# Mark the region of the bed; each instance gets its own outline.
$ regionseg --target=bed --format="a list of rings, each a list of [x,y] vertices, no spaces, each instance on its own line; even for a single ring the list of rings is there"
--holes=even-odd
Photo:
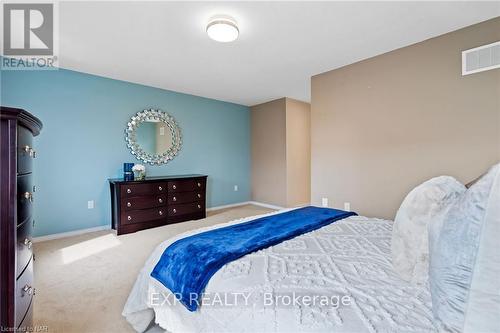
[[[265,216],[281,214],[284,210],[238,220],[208,228],[199,229],[179,235],[160,244],[152,254],[141,271],[124,308],[123,314],[132,326],[139,332],[145,331],[153,321],[171,333],[184,332],[421,332],[437,331],[433,320],[428,285],[416,286],[401,280],[391,267],[391,241],[392,221],[356,216],[349,217],[281,243],[247,255],[225,265],[211,278],[205,290],[207,302],[201,305],[197,311],[191,312],[175,299],[170,291],[150,275],[165,249],[176,240],[205,231],[249,221]],[[221,303],[217,296],[227,298]]]

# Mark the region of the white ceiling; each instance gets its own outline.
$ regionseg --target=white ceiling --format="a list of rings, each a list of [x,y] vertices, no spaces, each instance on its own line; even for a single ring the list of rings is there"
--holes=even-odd
[[[310,77],[314,75],[495,17],[500,16],[500,2],[401,2],[158,2],[61,2],[59,7],[60,23],[60,67],[147,85],[247,105],[252,105],[284,96],[306,101],[310,101]],[[215,14],[231,14],[238,22],[241,36],[234,43],[222,44],[210,40],[205,33],[205,23]]]

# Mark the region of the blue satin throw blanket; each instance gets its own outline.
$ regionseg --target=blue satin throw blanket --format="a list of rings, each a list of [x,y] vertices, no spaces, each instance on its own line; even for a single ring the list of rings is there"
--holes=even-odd
[[[196,311],[203,292],[211,277],[224,265],[245,255],[280,243],[305,233],[315,230],[339,220],[356,214],[356,213],[326,208],[320,208],[310,206],[270,216],[259,218],[255,220],[204,232],[178,240],[170,245],[164,252],[150,275],[168,288],[189,311]]]

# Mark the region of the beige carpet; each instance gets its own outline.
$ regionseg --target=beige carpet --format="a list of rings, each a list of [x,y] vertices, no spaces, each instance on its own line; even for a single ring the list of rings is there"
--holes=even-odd
[[[48,326],[48,332],[61,332],[65,333],[78,332],[134,332],[121,315],[122,309],[138,273],[147,258],[156,246],[164,240],[179,233],[193,229],[226,222],[235,219],[269,212],[269,209],[248,205],[227,210],[212,212],[206,219],[175,224],[120,236],[111,231],[103,231],[62,239],[36,243],[35,280],[36,290],[34,314],[34,325]]]

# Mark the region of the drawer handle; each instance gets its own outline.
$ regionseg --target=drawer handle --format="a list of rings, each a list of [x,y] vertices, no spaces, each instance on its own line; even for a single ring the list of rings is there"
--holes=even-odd
[[[199,193],[197,194],[198,198],[201,198],[201,194]]]
[[[31,202],[33,202],[33,194],[30,192],[25,192],[24,194],[24,198],[30,201]]]
[[[159,214],[160,216],[164,214],[163,213],[160,209]]]
[[[197,205],[198,209],[201,209],[201,205],[197,204],[199,205]]]
[[[131,203],[129,202],[127,202],[127,207],[131,207]]]
[[[159,203],[163,203],[163,202],[162,198],[160,198],[158,199]]]
[[[198,187],[201,187],[201,183],[199,181],[197,184]]]
[[[26,294],[31,295],[33,294],[33,287],[27,284],[22,288],[23,293],[22,296],[23,298]]]
[[[31,147],[27,145],[23,147],[23,150],[27,153],[28,153],[30,157],[35,158],[36,158],[36,151]]]
[[[131,194],[130,193],[132,192],[130,188],[128,188],[127,191],[127,193]]]
[[[127,220],[130,221],[132,220],[132,217],[131,216],[127,216]]]
[[[158,186],[159,191],[162,191],[163,190],[162,186]]]
[[[24,245],[28,247],[28,249],[31,249],[32,245],[32,241],[27,238],[24,240]]]
[[[177,199],[174,195],[173,200],[174,202],[178,200]]]
[[[175,214],[177,212],[175,208],[174,207],[173,212]]]
[[[172,187],[174,190],[177,188],[175,184],[173,184]]]

